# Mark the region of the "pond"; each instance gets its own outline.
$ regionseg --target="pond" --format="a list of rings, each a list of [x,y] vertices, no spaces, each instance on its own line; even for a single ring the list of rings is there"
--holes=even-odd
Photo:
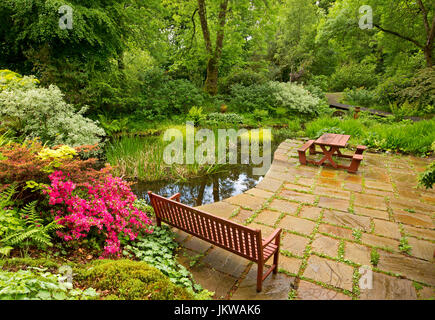
[[[139,182],[132,186],[132,189],[139,198],[144,199],[149,202],[147,192],[151,191],[162,196],[169,197],[177,193],[181,193],[181,202],[191,206],[197,206],[217,202],[245,192],[250,189],[254,188],[257,184],[263,180],[264,176],[253,175],[253,169],[256,167],[252,164],[246,165],[231,165],[223,172],[199,178],[189,179],[188,181],[174,182],[161,181],[159,182]],[[281,142],[286,138],[281,138],[275,140],[272,144],[272,156]]]
[[[181,202],[193,206],[197,206],[217,202],[236,195],[243,193],[248,190],[255,187],[264,177],[253,175],[253,170],[254,166],[248,165],[238,165],[236,166],[231,166],[227,171],[199,178],[191,179],[185,183],[185,181],[173,183],[163,182],[140,182],[132,186],[132,189],[139,198],[144,198],[149,202],[147,192],[151,191],[157,194],[167,197],[177,193],[181,193]]]

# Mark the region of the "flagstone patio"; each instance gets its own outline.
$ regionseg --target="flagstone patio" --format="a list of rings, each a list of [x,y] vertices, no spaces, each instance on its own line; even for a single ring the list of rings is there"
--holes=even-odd
[[[300,166],[297,157],[297,150],[304,142],[296,140],[287,140],[279,146],[274,156],[274,161],[268,173],[255,189],[220,202],[199,207],[208,212],[262,230],[264,238],[278,227],[283,228],[280,262],[280,272],[265,281],[263,293],[255,292],[257,266],[246,260],[177,230],[177,240],[184,246],[178,260],[189,268],[197,282],[207,289],[216,292],[215,299],[293,299],[310,300],[315,299],[332,300],[369,299],[435,299],[435,190],[428,191],[416,188],[418,174],[424,170],[430,160],[406,156],[366,153],[358,174],[350,174],[345,171],[326,167]],[[361,266],[370,266],[372,273],[365,271]]]

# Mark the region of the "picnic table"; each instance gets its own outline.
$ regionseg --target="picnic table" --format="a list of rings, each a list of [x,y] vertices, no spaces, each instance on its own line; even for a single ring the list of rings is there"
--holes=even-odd
[[[361,162],[363,159],[363,152],[368,148],[365,146],[358,146],[355,155],[347,155],[342,153],[340,149],[344,148],[346,147],[351,136],[346,135],[326,133],[316,140],[310,140],[298,150],[300,163],[303,165],[310,163],[316,165],[330,165],[335,168],[340,168],[348,170],[348,172],[353,173],[357,172]],[[339,164],[334,160],[333,156],[344,158],[351,159],[351,165],[343,165]],[[307,159],[306,154],[307,149],[311,155],[322,154],[325,156],[319,161],[311,160]],[[320,147],[321,151],[316,151],[316,146]]]

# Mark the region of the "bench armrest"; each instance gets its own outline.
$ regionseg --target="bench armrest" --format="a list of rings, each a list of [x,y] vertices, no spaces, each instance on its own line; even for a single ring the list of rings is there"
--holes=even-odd
[[[181,195],[182,194],[179,193],[175,194],[169,198],[167,199],[175,201],[180,202],[180,199]]]
[[[267,238],[267,239],[262,242],[262,246],[264,247],[271,243],[274,240],[278,237],[280,237],[282,230],[281,228],[277,229]]]

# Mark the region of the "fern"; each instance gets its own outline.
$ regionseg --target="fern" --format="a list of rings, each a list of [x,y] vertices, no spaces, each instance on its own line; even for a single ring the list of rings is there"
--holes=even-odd
[[[3,211],[4,209],[12,204],[13,204],[12,198],[16,193],[17,188],[17,184],[14,183],[14,184],[9,185],[0,195],[0,211]]]
[[[17,232],[13,233],[9,235],[1,241],[4,244],[11,246],[16,246],[21,245],[25,242],[45,246],[52,246],[50,233],[56,230],[63,228],[63,226],[58,224],[59,220],[53,221],[47,225],[43,225],[44,221],[39,216],[36,210],[37,201],[35,201],[23,206],[25,207],[21,210],[21,214],[25,221],[24,226],[24,230]]]

